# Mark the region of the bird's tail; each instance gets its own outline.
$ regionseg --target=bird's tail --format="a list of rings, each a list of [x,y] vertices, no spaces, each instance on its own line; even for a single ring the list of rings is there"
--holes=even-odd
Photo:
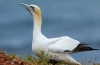
[[[95,49],[91,47],[87,46],[87,44],[79,44],[73,51],[73,53],[86,51],[98,50],[100,49]]]

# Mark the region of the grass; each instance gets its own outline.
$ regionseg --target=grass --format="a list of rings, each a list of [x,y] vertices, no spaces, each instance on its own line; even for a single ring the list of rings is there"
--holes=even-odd
[[[30,55],[28,55],[24,58],[20,57],[15,54],[13,54],[10,56],[14,59],[18,58],[22,59],[25,63],[25,65],[48,65],[48,63],[46,59],[42,59],[38,58],[37,59]]]
[[[20,58],[25,62],[25,65],[53,65],[47,62],[49,61],[43,58],[42,59],[38,58],[37,59],[30,55],[28,55],[24,58],[17,56],[17,54],[12,54],[11,56],[13,59]],[[93,59],[95,60],[84,61],[86,62],[82,62],[81,61],[82,65],[100,65],[100,63],[97,63],[96,60],[98,58]],[[58,63],[60,64],[56,64],[58,65],[62,65],[62,64]],[[66,65],[64,63],[63,65]],[[70,65],[69,63],[68,65]]]
[[[31,55],[29,55],[29,54],[25,56],[25,57],[23,58],[23,55],[20,57],[20,56],[18,56],[18,54],[10,54],[9,56],[8,54],[4,53],[4,52],[0,51],[0,65],[11,65],[11,64],[9,64],[9,63],[12,63],[12,62],[15,63],[15,64],[12,65],[52,65],[52,64],[48,63],[48,60],[44,58],[41,59],[41,58],[36,58]],[[83,62],[81,62],[82,65],[100,65],[100,62],[98,64],[96,61],[97,58],[94,59],[93,60],[83,61]],[[65,64],[61,64],[61,63],[59,63],[55,65],[65,65]],[[71,65],[71,64],[67,64],[67,65]],[[9,63],[7,63],[9,61]],[[6,63],[6,64],[3,64]],[[72,64],[73,65],[73,64]],[[74,64],[75,65],[75,64]]]

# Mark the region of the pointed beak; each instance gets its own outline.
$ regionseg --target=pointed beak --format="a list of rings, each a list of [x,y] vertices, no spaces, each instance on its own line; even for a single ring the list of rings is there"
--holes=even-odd
[[[31,10],[33,9],[31,8],[30,5],[22,3],[19,4],[28,10],[28,11]]]
[[[30,5],[22,3],[20,3],[20,5],[27,9],[30,13],[32,15],[31,11],[33,11],[33,10]]]

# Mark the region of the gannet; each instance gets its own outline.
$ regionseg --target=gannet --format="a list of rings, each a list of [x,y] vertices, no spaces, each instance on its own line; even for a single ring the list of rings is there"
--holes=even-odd
[[[35,54],[39,57],[41,58],[45,58],[49,60],[49,62],[50,62],[54,65],[59,62],[63,62],[67,64],[79,65],[83,65],[82,64],[78,62],[73,58],[70,56],[70,54],[79,52],[88,51],[94,50],[98,50],[99,49],[94,49],[88,46],[87,45],[87,44],[82,43],[77,40],[74,39],[69,37],[70,36],[64,36],[56,38],[48,38],[42,34],[41,30],[42,22],[41,12],[40,8],[36,5],[32,5],[32,4],[30,5],[22,3],[19,5],[21,5],[27,9],[30,13],[32,15],[34,24],[33,33],[32,49]]]

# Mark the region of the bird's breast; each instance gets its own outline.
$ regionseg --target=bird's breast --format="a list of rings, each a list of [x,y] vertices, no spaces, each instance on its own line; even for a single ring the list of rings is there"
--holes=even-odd
[[[35,54],[39,57],[43,57],[46,52],[48,51],[48,47],[44,44],[42,44],[42,41],[41,43],[37,44],[39,43],[32,43],[32,49],[34,53]]]

